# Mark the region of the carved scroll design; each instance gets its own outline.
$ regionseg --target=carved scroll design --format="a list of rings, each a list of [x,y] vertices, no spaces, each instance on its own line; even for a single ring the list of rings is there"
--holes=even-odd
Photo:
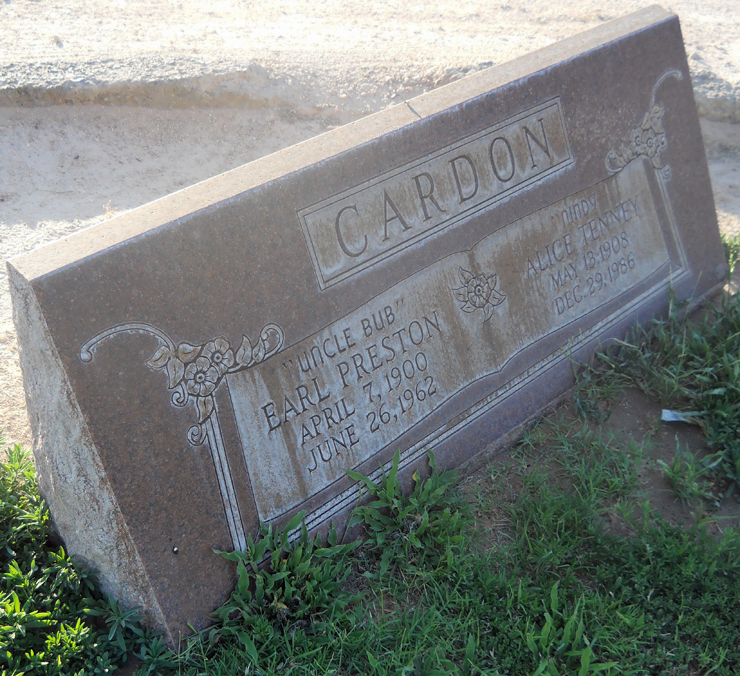
[[[496,274],[488,276],[482,274],[477,276],[467,270],[459,267],[459,276],[463,286],[453,289],[454,296],[461,304],[461,309],[467,313],[472,313],[483,309],[485,323],[492,317],[494,307],[504,302],[507,297],[496,290],[497,278]]]
[[[260,333],[259,339],[254,345],[247,336],[243,335],[240,347],[235,351],[230,343],[221,336],[200,345],[193,345],[183,341],[177,345],[162,331],[146,323],[126,323],[103,331],[85,343],[80,350],[80,359],[84,362],[90,362],[97,347],[102,341],[122,333],[140,333],[152,335],[160,341],[160,345],[146,364],[151,368],[165,371],[168,379],[168,388],[172,390],[171,401],[176,407],[184,407],[193,401],[198,415],[197,421],[189,430],[187,436],[191,444],[201,445],[207,438],[206,424],[211,418],[215,409],[214,392],[227,374],[239,372],[258,364],[279,351],[284,342],[284,331],[275,324],[267,324]]]
[[[684,79],[681,70],[671,69],[662,74],[658,79],[653,87],[649,110],[645,114],[641,123],[631,131],[630,140],[627,144],[623,143],[618,150],[611,149],[605,159],[606,167],[610,174],[618,173],[631,161],[640,156],[646,157],[665,180],[669,180],[671,176],[671,170],[669,165],[663,164],[660,153],[667,148],[668,142],[662,119],[665,111],[664,107],[656,103],[657,92],[662,83],[669,78]]]

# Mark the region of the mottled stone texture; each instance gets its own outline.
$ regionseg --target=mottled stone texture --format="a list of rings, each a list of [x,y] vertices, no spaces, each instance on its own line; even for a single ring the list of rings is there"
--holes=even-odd
[[[571,358],[582,359],[636,322],[666,311],[669,287],[682,299],[700,300],[720,287],[725,267],[678,18],[655,6],[487,71],[149,204],[8,263],[40,483],[67,547],[99,569],[105,589],[130,604],[143,605],[152,624],[165,630],[171,642],[190,624],[199,629],[232,589],[235,570],[212,549],[242,548],[261,520],[283,522],[301,509],[314,530],[342,521],[359,496],[345,469],[377,474],[399,448],[404,476],[423,466],[431,449],[443,467],[472,467],[510,442],[519,428],[567,391],[572,383]]]

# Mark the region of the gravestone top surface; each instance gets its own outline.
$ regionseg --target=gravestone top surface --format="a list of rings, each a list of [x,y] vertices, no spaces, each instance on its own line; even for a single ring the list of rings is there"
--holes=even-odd
[[[312,530],[342,523],[360,495],[346,468],[376,476],[398,448],[404,475],[423,467],[431,449],[443,468],[472,466],[511,442],[518,430],[572,386],[572,359],[579,359],[666,308],[669,288],[680,298],[697,301],[721,287],[726,270],[677,16],[653,6],[158,200],[8,263],[40,484],[67,547],[99,569],[106,590],[132,605],[141,605],[172,642],[190,624],[199,629],[231,590],[236,572],[212,550],[242,549],[261,521],[284,522],[302,509]]]

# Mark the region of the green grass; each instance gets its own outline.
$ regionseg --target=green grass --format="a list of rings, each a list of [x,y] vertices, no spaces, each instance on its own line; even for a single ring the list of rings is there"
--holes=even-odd
[[[728,280],[732,277],[737,263],[740,258],[740,234],[730,236],[723,234],[721,237],[728,265]]]
[[[686,504],[700,500],[713,501],[716,497],[707,485],[706,478],[712,469],[712,465],[700,462],[688,449],[682,449],[677,442],[676,453],[673,460],[670,464],[660,459],[657,462],[677,499]]]
[[[682,314],[680,304],[672,303],[667,319],[654,319],[646,328],[635,327],[627,341],[619,342],[617,350],[602,354],[597,358],[607,370],[601,377],[593,376],[589,386],[604,380],[629,380],[647,393],[660,399],[664,405],[682,412],[702,427],[708,443],[718,454],[714,460],[729,481],[731,487],[740,482],[740,300],[735,296],[723,298],[719,307],[706,308],[699,319],[689,319]],[[582,399],[587,400],[591,396],[587,387]]]
[[[334,585],[341,577],[342,585],[332,587],[340,606],[332,610],[325,600],[301,616],[276,612],[275,599],[286,598],[281,590],[255,605],[254,589],[277,588],[270,578],[283,572],[274,566],[240,569],[240,584],[217,626],[185,652],[179,674],[507,674],[662,674],[697,673],[736,674],[740,669],[740,535],[732,529],[721,538],[710,537],[702,524],[687,530],[664,523],[640,500],[636,472],[646,453],[645,446],[604,440],[583,427],[572,433],[572,421],[554,421],[528,438],[506,464],[491,472],[490,483],[470,506],[451,493],[450,477],[433,473],[430,482],[418,481],[409,498],[398,492],[394,470],[379,484],[367,483],[374,500],[356,514],[368,531],[368,539],[354,552],[330,543],[324,548],[284,544],[287,533],[268,536],[273,564],[290,558],[295,571],[303,558],[309,571],[316,551],[343,571],[340,577],[322,574],[311,579]],[[509,544],[487,549],[483,533],[475,529],[471,512],[498,509],[505,511]],[[612,534],[603,526],[608,513],[619,514],[634,534],[628,538]],[[508,489],[514,481],[521,487],[514,498]],[[417,502],[422,494],[435,497],[428,502]],[[438,525],[422,529],[421,523]]]
[[[330,531],[325,542],[310,536],[296,519],[280,533],[266,527],[244,554],[224,554],[238,563],[239,582],[229,602],[217,614],[215,626],[190,642],[178,659],[162,650],[144,668],[146,673],[165,673],[166,658],[178,674],[505,674],[510,676],[542,674],[736,674],[740,669],[740,535],[731,529],[720,538],[708,536],[702,524],[687,530],[663,523],[642,501],[636,473],[646,454],[645,444],[621,445],[569,420],[555,419],[532,430],[504,464],[495,467],[475,498],[464,500],[455,492],[451,476],[433,471],[426,482],[417,476],[409,496],[400,492],[394,467],[379,484],[363,479],[372,500],[354,515],[369,535],[362,544],[342,545]],[[105,673],[94,661],[121,655],[114,628],[123,626],[122,613],[99,599],[85,572],[48,543],[48,515],[34,488],[32,470],[19,451],[13,451],[4,471],[5,534],[12,534],[16,557],[3,563],[6,604],[14,589],[20,600],[33,599],[26,613],[57,608],[54,625],[32,626],[7,640],[15,659],[34,642],[39,652],[71,661],[69,669],[33,666],[28,673]],[[485,533],[476,529],[473,514],[495,510],[503,512],[508,543],[488,548]],[[49,601],[59,569],[74,588],[58,603]],[[633,531],[630,538],[609,533],[604,516],[616,515]],[[102,611],[112,629],[91,626],[86,609]],[[158,652],[151,636],[138,643],[146,655]],[[127,626],[123,644],[135,644],[136,623]],[[6,627],[17,620],[7,612],[1,620]],[[22,673],[19,668],[5,664],[6,673]],[[298,527],[299,538],[289,541],[288,534]]]

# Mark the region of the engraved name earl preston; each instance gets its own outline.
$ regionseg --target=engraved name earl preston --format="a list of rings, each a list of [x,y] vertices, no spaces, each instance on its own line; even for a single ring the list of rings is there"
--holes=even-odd
[[[554,99],[427,156],[409,163],[298,212],[320,286],[324,289],[411,245],[415,242],[492,206],[550,174],[572,164],[559,99]]]

